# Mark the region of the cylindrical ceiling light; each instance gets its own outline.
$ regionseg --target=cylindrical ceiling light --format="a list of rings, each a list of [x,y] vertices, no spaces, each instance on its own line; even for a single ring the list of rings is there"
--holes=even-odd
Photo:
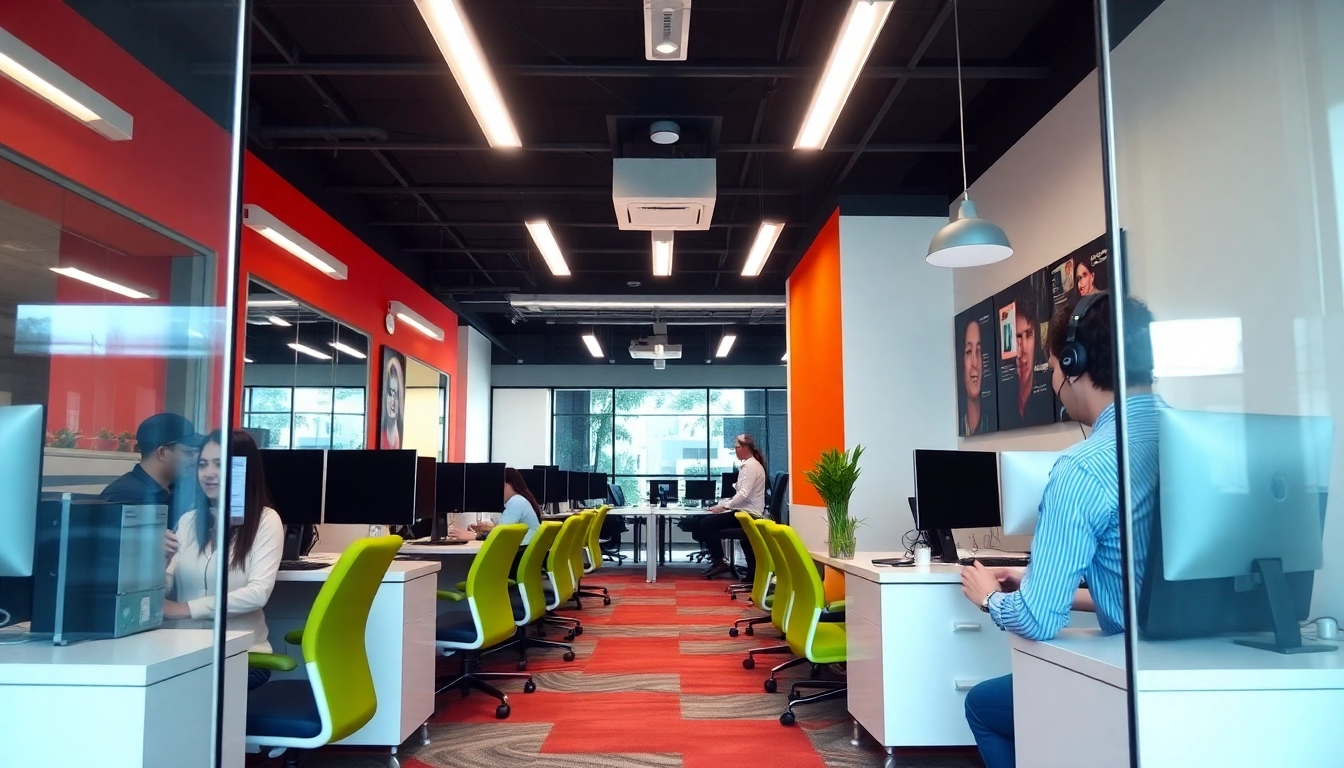
[[[680,126],[675,122],[667,120],[660,120],[652,123],[650,127],[650,138],[654,143],[662,145],[668,145],[676,143],[680,137]]]

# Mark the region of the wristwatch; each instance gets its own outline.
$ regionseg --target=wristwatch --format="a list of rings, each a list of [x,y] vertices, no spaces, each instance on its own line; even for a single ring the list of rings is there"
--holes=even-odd
[[[987,594],[980,604],[979,606],[982,611],[988,613],[989,611],[989,603],[990,599],[993,595],[998,593],[997,590]]]

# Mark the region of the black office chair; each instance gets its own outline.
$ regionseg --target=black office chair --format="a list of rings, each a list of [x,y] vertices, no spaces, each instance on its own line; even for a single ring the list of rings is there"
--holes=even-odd
[[[602,545],[602,555],[605,560],[621,565],[627,557],[621,553],[621,535],[630,529],[624,516],[608,514],[599,533],[599,538]],[[620,486],[608,483],[607,503],[613,508],[625,507],[626,503],[624,492]]]

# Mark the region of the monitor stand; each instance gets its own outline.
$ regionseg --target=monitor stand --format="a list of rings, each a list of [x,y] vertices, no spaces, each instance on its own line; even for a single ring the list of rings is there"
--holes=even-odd
[[[931,529],[923,532],[931,548],[931,557],[940,559],[943,563],[956,564],[960,561],[952,529]]]
[[[1328,652],[1337,651],[1335,646],[1321,644],[1303,645],[1300,626],[1294,615],[1292,598],[1280,558],[1268,559],[1258,559],[1253,562],[1253,571],[1261,576],[1266,591],[1274,628],[1274,642],[1235,640],[1234,644],[1285,654]]]
[[[435,511],[432,518],[430,541],[432,543],[443,543],[446,539],[446,514]]]

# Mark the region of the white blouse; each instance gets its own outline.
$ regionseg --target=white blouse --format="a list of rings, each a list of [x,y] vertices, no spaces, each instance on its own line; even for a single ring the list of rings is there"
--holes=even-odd
[[[765,510],[765,493],[767,482],[765,469],[754,456],[746,459],[740,468],[734,497],[724,502],[722,506],[731,511],[744,511],[755,517],[763,517]]]
[[[253,545],[241,569],[230,566],[228,576],[227,610],[228,614],[227,629],[238,631],[253,631],[254,637],[253,652],[271,652],[263,609],[273,591],[282,556],[284,540],[284,526],[277,512],[267,506],[263,511]],[[213,563],[215,555],[213,541],[202,551],[196,536],[196,511],[192,510],[182,517],[176,530],[180,548],[167,567],[167,590],[174,600],[187,604],[192,619],[212,619],[215,614],[217,593]]]

